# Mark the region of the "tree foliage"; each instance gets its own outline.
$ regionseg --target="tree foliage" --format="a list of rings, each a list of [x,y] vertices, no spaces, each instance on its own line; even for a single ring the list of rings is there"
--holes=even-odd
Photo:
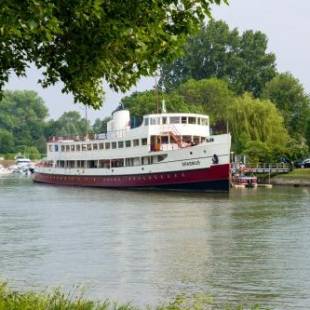
[[[161,74],[160,85],[169,91],[176,88],[180,84],[189,79],[193,79],[197,80],[215,77],[226,80],[234,91],[238,94],[243,94],[245,91],[253,93],[255,97],[259,96],[265,83],[271,80],[276,75],[275,60],[275,55],[267,52],[267,36],[261,32],[255,32],[250,30],[240,34],[237,29],[230,30],[228,25],[224,22],[211,20],[206,27],[202,28],[198,34],[190,37],[185,45],[183,55],[172,62],[166,61],[161,68]]]
[[[12,70],[19,76],[24,75],[29,62],[33,62],[37,67],[43,69],[44,79],[41,83],[45,87],[60,81],[64,83],[63,92],[72,92],[76,101],[98,108],[102,103],[102,79],[106,80],[113,89],[123,91],[128,89],[143,75],[149,75],[156,70],[159,63],[166,59],[170,59],[177,55],[179,49],[189,34],[198,29],[206,15],[210,15],[210,4],[222,4],[228,0],[201,0],[193,1],[181,0],[177,2],[173,0],[135,1],[130,0],[116,1],[99,0],[89,1],[79,0],[73,1],[31,0],[27,1],[11,0],[1,0],[0,17],[0,94],[4,84],[8,79],[9,74]]]
[[[286,149],[289,141],[289,137],[283,123],[283,119],[280,113],[272,102],[265,100],[254,99],[250,94],[246,94],[235,99],[233,104],[229,107],[228,116],[230,129],[232,133],[233,143],[234,150],[238,153],[247,153],[252,154],[256,152],[257,155],[261,154],[265,152],[267,157],[272,153],[276,157],[286,152]]]
[[[303,85],[290,73],[283,73],[279,74],[266,84],[261,97],[271,100],[281,112],[284,118],[285,125],[291,136],[300,139],[300,137],[304,136],[306,132],[307,120],[310,115],[310,98],[308,94],[306,94]]]
[[[23,155],[32,160],[37,160],[41,158],[42,157],[41,154],[37,148],[33,146],[29,146],[25,147],[22,151]]]
[[[45,119],[47,116],[47,109],[42,99],[33,91],[6,91],[4,96],[0,103],[0,152],[5,153],[16,151],[20,151],[23,152],[25,147],[32,146],[42,151],[45,149],[45,142],[44,133]]]
[[[10,132],[6,129],[0,128],[0,153],[10,153],[14,151],[14,138],[11,132]]]
[[[124,107],[130,110],[132,116],[138,117],[142,117],[146,114],[157,113],[161,113],[162,100],[164,100],[167,112],[174,113],[172,112],[189,113],[202,113],[203,109],[201,105],[189,105],[185,100],[183,96],[176,93],[162,93],[155,90],[141,92],[139,93],[137,92],[129,96],[122,99],[122,103]]]
[[[310,116],[309,114],[307,121],[306,120],[305,132],[305,136],[304,136],[308,147],[310,151]]]
[[[91,131],[91,126],[89,120],[82,118],[80,113],[76,111],[70,111],[64,113],[59,119],[55,120],[51,120],[47,123],[45,133],[46,136],[84,136]]]
[[[204,113],[210,115],[211,123],[215,124],[222,121],[226,122],[227,116],[227,108],[233,100],[234,94],[230,91],[227,82],[214,78],[197,81],[195,80],[190,80],[176,88],[175,91],[167,93],[156,90],[135,93],[122,99],[122,103],[124,107],[129,109],[132,115],[139,117],[148,114],[161,112],[162,101],[165,101],[167,112],[194,113]]]
[[[111,119],[111,117],[104,117],[106,118],[102,119],[97,118],[94,123],[93,126],[93,132],[97,134],[104,133],[108,132],[107,131],[107,124]]]
[[[229,89],[228,84],[224,80],[220,80],[216,78],[210,78],[197,81],[192,79],[180,85],[176,90],[177,93],[182,96],[187,105],[202,106],[203,112],[210,116],[211,125],[215,125],[219,123],[225,123],[227,119],[227,114],[228,108],[231,104],[233,100],[234,96],[233,92]]]

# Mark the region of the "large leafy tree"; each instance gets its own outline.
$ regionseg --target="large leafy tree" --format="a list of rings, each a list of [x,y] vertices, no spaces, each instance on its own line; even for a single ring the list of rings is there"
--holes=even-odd
[[[6,129],[0,128],[0,153],[10,153],[14,151],[14,138],[11,132],[10,132]]]
[[[245,153],[249,154],[256,159],[263,160],[271,160],[274,156],[276,160],[281,155],[287,152],[287,146],[289,143],[289,137],[283,123],[283,117],[276,107],[271,101],[267,100],[254,99],[250,94],[244,94],[244,95],[235,99],[233,104],[228,109],[228,118],[233,140],[233,149],[238,153]]]
[[[101,79],[105,79],[114,90],[126,90],[132,85],[143,75],[148,75],[155,71],[159,63],[166,59],[170,59],[175,56],[189,33],[193,32],[201,25],[206,15],[210,14],[210,4],[219,4],[228,0],[199,0],[195,1],[181,0],[159,0],[147,1],[125,0],[119,1],[97,0],[56,1],[52,0],[2,0],[0,10],[0,93],[12,70],[19,76],[24,75],[27,66],[31,61],[39,68],[43,69],[44,79],[41,83],[45,87],[61,80],[64,84],[63,92],[73,92],[75,100],[97,108],[101,106],[103,93]]]
[[[59,119],[55,120],[51,120],[47,123],[45,131],[45,135],[48,137],[55,136],[84,136],[92,131],[89,120],[84,119],[79,112],[75,111],[70,111],[64,113]]]
[[[237,29],[230,30],[228,25],[224,22],[211,20],[206,27],[202,28],[198,34],[190,37],[184,47],[183,55],[172,62],[168,61],[164,62],[161,68],[161,74],[160,85],[164,87],[167,91],[174,89],[179,85],[185,81],[192,78],[197,80],[215,77],[226,80],[237,94],[241,94],[246,91],[251,92],[256,96],[259,96],[263,87],[266,82],[271,80],[276,75],[275,62],[275,55],[267,52],[267,36],[261,32],[245,31],[241,35]]]
[[[4,96],[0,103],[0,152],[4,153],[15,152],[19,151],[23,152],[26,147],[33,146],[43,151],[45,147],[44,131],[45,119],[47,116],[47,109],[42,99],[33,91],[6,91]]]
[[[234,96],[233,92],[228,88],[228,83],[223,80],[220,80],[216,78],[209,78],[211,79],[195,80],[189,80],[179,86],[176,90],[177,93],[183,97],[185,102],[189,105],[195,105],[202,106],[203,112],[209,115],[211,121],[211,125],[219,125],[225,123],[227,119],[227,108],[232,104]]]
[[[284,118],[285,125],[288,130],[290,135],[300,140],[307,132],[307,120],[310,119],[310,97],[305,91],[301,83],[291,73],[283,73],[279,74],[266,84],[261,97],[271,100],[281,112]]]
[[[156,90],[135,93],[122,99],[122,103],[124,107],[129,109],[132,115],[137,117],[141,117],[146,114],[161,112],[162,101],[164,100],[168,112],[201,113],[208,114],[211,120],[211,124],[218,127],[221,129],[226,128],[227,114],[227,107],[233,102],[234,94],[228,87],[228,85],[225,81],[214,78],[195,81],[197,80],[190,80],[180,85],[175,91],[167,93]]]
[[[111,117],[104,117],[106,118],[102,119],[97,118],[94,123],[93,126],[93,132],[97,134],[104,133],[108,132],[107,131],[107,124],[111,119]]]
[[[122,103],[124,107],[130,110],[132,116],[136,117],[141,118],[146,114],[155,113],[160,113],[162,109],[162,101],[164,100],[167,112],[174,113],[172,112],[197,113],[202,113],[203,109],[201,105],[193,105],[189,104],[185,101],[184,97],[176,93],[162,93],[156,90],[150,90],[152,91],[139,92],[135,93],[130,96],[126,97],[122,99]]]
[[[306,123],[305,130],[305,137],[308,148],[310,151],[310,115],[309,115]]]

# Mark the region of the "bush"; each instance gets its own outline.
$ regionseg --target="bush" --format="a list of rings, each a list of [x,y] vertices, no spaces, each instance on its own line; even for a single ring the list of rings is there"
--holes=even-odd
[[[14,160],[16,155],[13,153],[7,153],[3,155],[5,160]]]
[[[30,158],[32,160],[36,160],[41,159],[41,154],[36,147],[30,146],[32,147],[26,147],[24,151],[25,156]]]
[[[6,283],[0,283],[0,310],[137,310],[142,309],[130,304],[119,304],[106,300],[102,302],[94,301],[81,297],[75,297],[70,294],[65,294],[58,289],[53,291],[52,293],[41,293],[29,292],[21,293],[11,290]],[[192,295],[178,294],[170,303],[153,307],[147,306],[143,308],[149,310],[189,310],[193,309],[198,310],[243,310],[247,309],[252,310],[260,310],[264,309],[257,305],[246,307],[240,305],[236,306],[228,305],[216,305],[212,297],[203,293],[199,293]]]

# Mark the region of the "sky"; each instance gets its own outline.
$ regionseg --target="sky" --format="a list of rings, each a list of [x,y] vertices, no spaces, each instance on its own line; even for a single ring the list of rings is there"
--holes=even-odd
[[[229,0],[231,5],[213,6],[213,18],[223,20],[232,28],[237,28],[241,31],[250,30],[261,31],[265,33],[269,40],[268,50],[276,54],[277,60],[277,67],[280,72],[290,71],[304,86],[307,92],[310,92],[310,76],[309,72],[310,64],[310,0]],[[44,90],[37,82],[41,77],[40,71],[32,66],[27,72],[27,77],[23,78],[18,78],[12,74],[5,88],[12,90],[21,89],[34,90],[40,95],[48,106],[50,118],[57,118],[62,115],[65,111],[76,110],[84,114],[84,107],[80,104],[74,104],[72,95],[62,94],[61,91],[62,85],[60,83]],[[97,118],[103,118],[109,115],[118,105],[122,97],[128,95],[134,91],[142,91],[153,88],[156,83],[156,79],[152,76],[143,78],[125,94],[115,92],[111,90],[104,83],[106,93],[103,107],[99,110],[95,111],[91,109],[88,110],[88,117],[92,122]]]

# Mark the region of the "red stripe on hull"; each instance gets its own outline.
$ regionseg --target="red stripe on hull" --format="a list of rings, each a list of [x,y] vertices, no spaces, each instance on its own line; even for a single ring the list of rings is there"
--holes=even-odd
[[[204,189],[208,190],[208,183],[213,184],[217,182],[225,182],[225,188],[220,188],[217,190],[228,190],[226,185],[229,183],[230,171],[230,164],[223,165],[214,165],[209,168],[183,171],[182,171],[142,174],[138,175],[102,176],[68,175],[62,175],[39,173],[35,173],[33,178],[34,182],[46,183],[50,184],[61,185],[80,186],[97,187],[120,188],[133,188],[162,187],[173,188],[174,184],[179,189],[181,185],[184,190],[188,184],[191,189],[196,184],[205,184]]]

